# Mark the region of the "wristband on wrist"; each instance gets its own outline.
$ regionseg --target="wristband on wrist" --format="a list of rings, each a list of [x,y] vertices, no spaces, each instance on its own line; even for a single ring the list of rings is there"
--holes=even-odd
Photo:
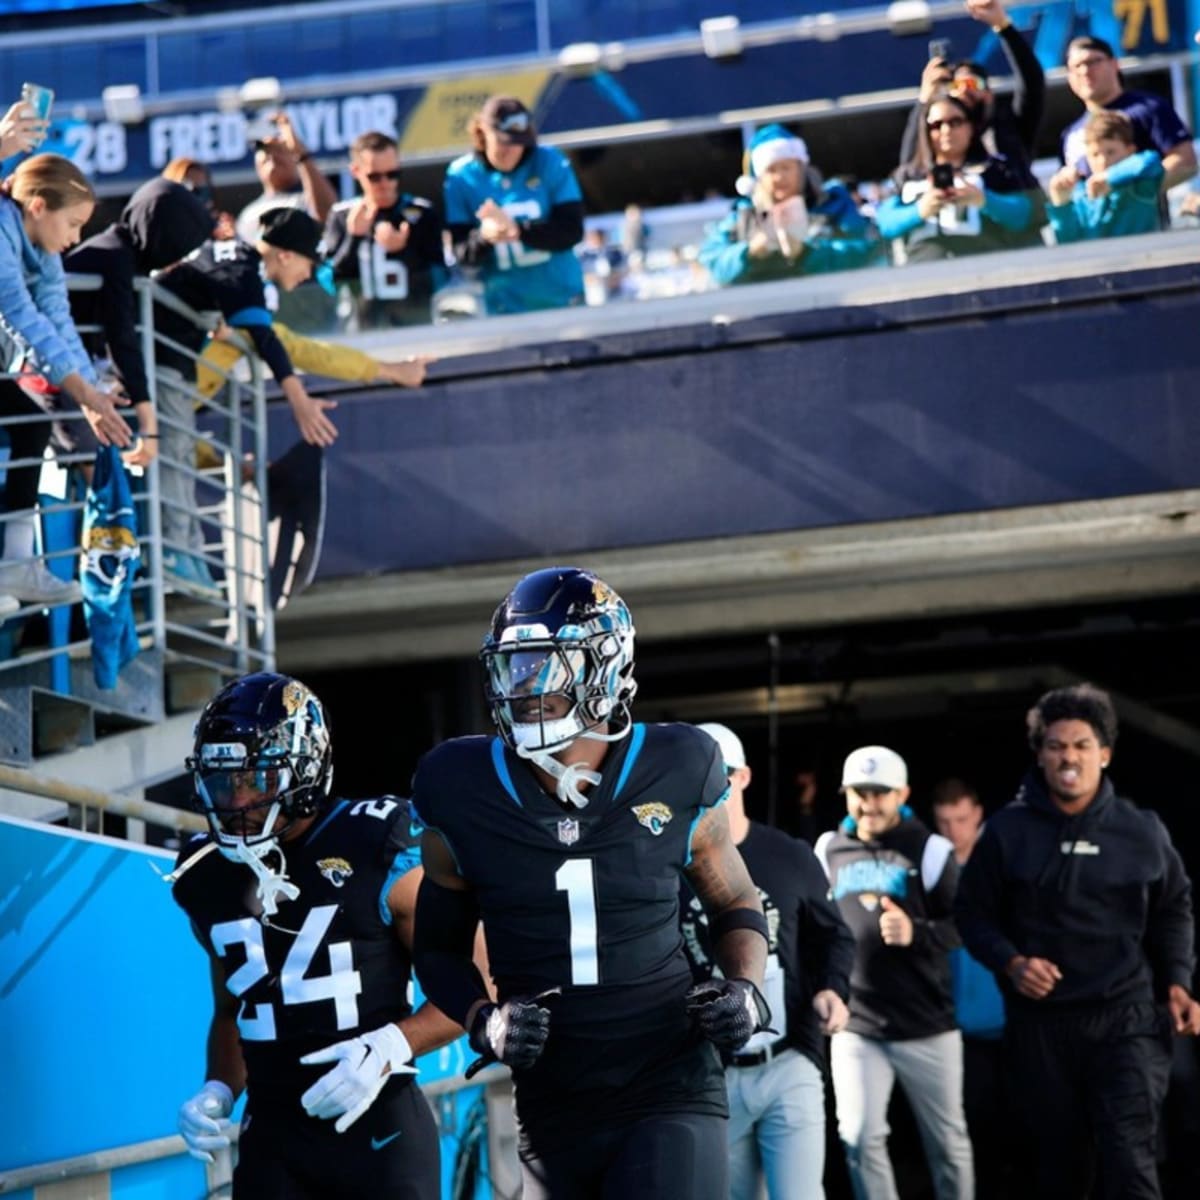
[[[1006,17],[1005,20],[998,24],[991,27],[993,32],[999,34],[1011,27],[1013,23],[1011,19]]]

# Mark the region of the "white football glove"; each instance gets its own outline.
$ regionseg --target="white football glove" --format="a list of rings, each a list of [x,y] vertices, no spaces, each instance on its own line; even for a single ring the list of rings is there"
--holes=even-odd
[[[327,1119],[337,1117],[335,1131],[342,1134],[369,1108],[391,1075],[397,1073],[416,1074],[411,1048],[403,1032],[394,1024],[390,1023],[354,1038],[337,1043],[301,1057],[300,1062],[306,1065],[333,1062],[337,1064],[310,1087],[301,1098],[301,1104],[310,1116]]]
[[[234,1105],[234,1097],[230,1088],[222,1081],[208,1080],[198,1093],[181,1106],[178,1113],[178,1128],[187,1145],[189,1154],[206,1163],[214,1163],[212,1151],[227,1148],[231,1145],[227,1131],[231,1124],[229,1117]]]

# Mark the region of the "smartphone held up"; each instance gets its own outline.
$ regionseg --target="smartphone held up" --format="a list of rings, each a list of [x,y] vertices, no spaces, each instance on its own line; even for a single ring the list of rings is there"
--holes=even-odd
[[[21,101],[33,119],[43,124],[43,129],[31,148],[36,149],[45,140],[46,132],[45,128],[48,124],[55,94],[52,89],[26,81],[21,88]]]

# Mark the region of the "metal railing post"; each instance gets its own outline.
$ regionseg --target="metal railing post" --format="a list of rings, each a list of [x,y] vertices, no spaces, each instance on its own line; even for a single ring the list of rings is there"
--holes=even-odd
[[[156,649],[166,650],[166,622],[164,589],[159,464],[157,456],[145,473],[147,502],[147,547],[150,559],[147,574],[151,584],[149,597],[153,644]],[[153,287],[150,281],[138,279],[134,282],[138,293],[139,326],[149,399],[157,413],[158,408],[155,334],[153,316]]]

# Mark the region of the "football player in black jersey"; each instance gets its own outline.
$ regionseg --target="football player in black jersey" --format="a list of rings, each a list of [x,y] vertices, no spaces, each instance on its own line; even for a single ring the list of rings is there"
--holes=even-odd
[[[413,1013],[407,1001],[413,916],[420,875],[417,846],[420,830],[403,799],[385,797],[354,802],[331,799],[331,740],[321,702],[301,681],[263,672],[240,678],[220,691],[201,714],[189,767],[211,830],[188,841],[173,874],[174,894],[211,959],[214,1011],[207,1044],[207,1083],[180,1108],[179,1128],[194,1156],[212,1162],[211,1151],[229,1145],[228,1120],[238,1093],[249,1092],[232,1187],[240,1200],[357,1200],[368,1197],[437,1200],[439,1185],[438,1136],[428,1104],[413,1082],[413,1057],[451,1041],[463,1031],[429,1003]]]
[[[626,1200],[727,1200],[724,1085],[718,1049],[735,1050],[770,1021],[761,993],[767,931],[759,897],[730,838],[722,802],[728,787],[717,744],[690,725],[632,723],[634,629],[627,605],[606,584],[583,569],[553,567],[524,577],[497,609],[482,651],[488,698],[501,736],[458,738],[425,755],[414,780],[413,806],[426,825],[416,930],[416,968],[427,993],[446,1013],[463,1023],[482,1062],[498,1060],[512,1067],[526,1200],[616,1197]],[[708,911],[723,977],[693,987],[678,926],[679,874],[685,874]],[[472,937],[481,919],[498,998],[493,1004],[472,961]]]

